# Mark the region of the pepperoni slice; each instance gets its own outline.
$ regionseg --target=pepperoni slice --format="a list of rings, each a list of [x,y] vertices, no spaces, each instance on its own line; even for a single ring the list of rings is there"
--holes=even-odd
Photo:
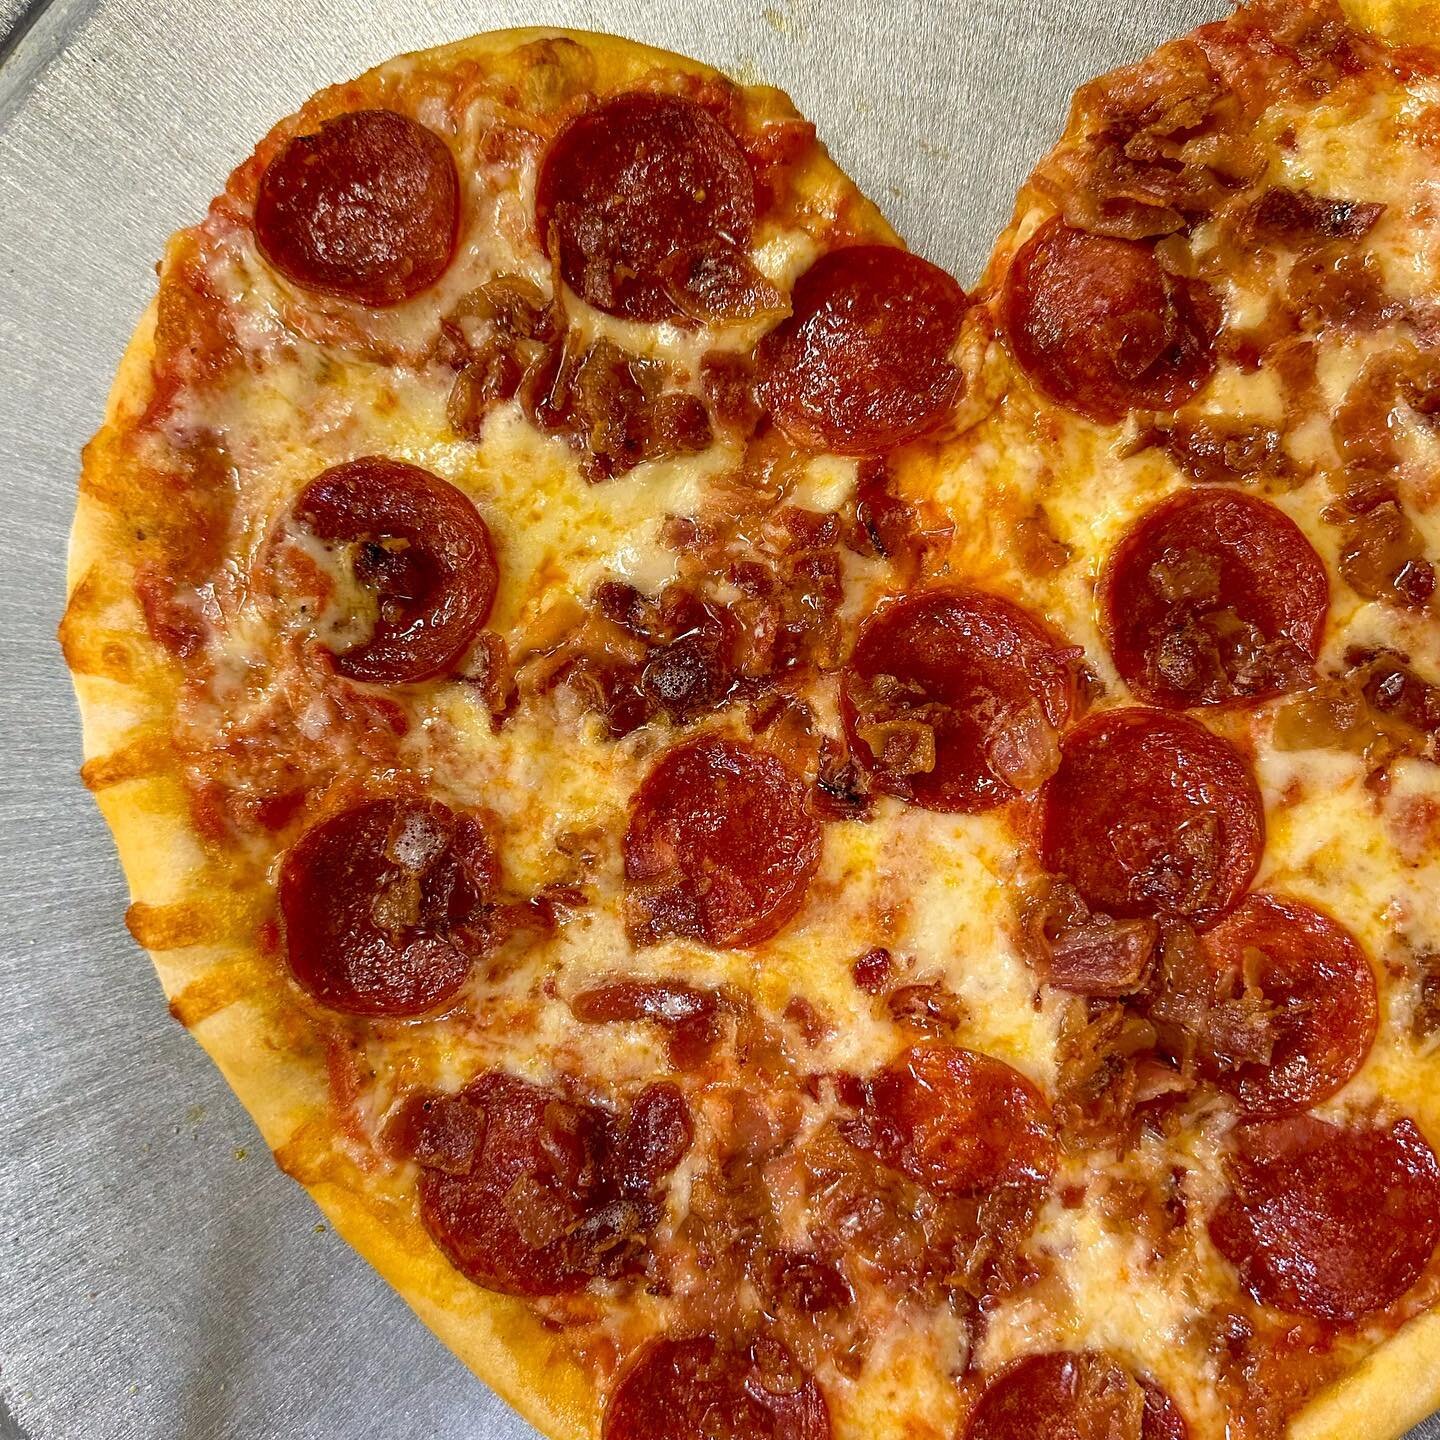
[[[354,580],[375,595],[378,614],[370,639],[334,656],[336,669],[348,678],[379,684],[413,683],[444,672],[459,659],[489,615],[498,582],[498,567],[488,527],[463,492],[418,466],[371,455],[330,468],[308,484],[295,502],[294,516],[321,540],[351,545]]]
[[[363,110],[326,120],[315,133],[293,137],[268,164],[259,186],[253,223],[261,254],[287,279],[306,289],[378,307],[391,306],[416,295],[434,283],[447,269],[456,248],[460,211],[460,183],[453,156],[442,138],[410,118],[387,110]]]
[[[935,1192],[968,1194],[1005,1184],[1047,1181],[1054,1165],[1056,1152],[1047,1105],[1038,1090],[1011,1066],[983,1054],[952,1046],[913,1047],[867,1082],[859,1116],[842,1127],[848,1140]]]
[[[691,1137],[688,1113],[675,1086],[650,1086],[637,1098],[624,1133],[613,1114],[596,1105],[569,1101],[555,1091],[502,1072],[488,1072],[454,1096],[430,1097],[421,1125],[409,1116],[402,1127],[411,1154],[422,1164],[419,1191],[421,1221],[453,1267],[484,1288],[527,1297],[573,1293],[596,1276],[619,1274],[634,1266],[641,1243],[659,1215],[652,1190],[683,1156]]]
[[[1222,313],[1213,292],[1203,283],[1171,276],[1160,267],[1152,245],[1074,230],[1057,217],[1045,223],[1015,254],[1006,277],[1001,304],[1002,321],[1018,362],[1036,388],[1053,401],[1103,424],[1118,421],[1130,410],[1173,410],[1198,393],[1216,366],[1215,341]]]
[[[1414,1123],[1405,1118],[1386,1128],[1349,1129],[1302,1115],[1242,1128],[1232,1170],[1232,1189],[1210,1222],[1210,1235],[1220,1252],[1237,1268],[1243,1288],[1260,1303],[1333,1321],[1350,1322],[1392,1303],[1415,1283],[1440,1241],[1440,1164]]]
[[[1058,730],[1069,720],[1075,688],[1064,643],[1019,605],[980,591],[946,589],[915,594],[881,606],[864,625],[842,681],[842,715],[853,752],[880,789],[931,810],[974,813],[993,808],[1044,782],[1058,763]]]
[[[1264,843],[1264,811],[1259,789],[1247,763],[1234,748],[1188,717],[1136,708],[1107,711],[1090,717],[1064,740],[1059,769],[1042,792],[1041,851],[1046,869],[1067,876],[1090,907],[1122,919],[1180,914],[1203,926],[1236,906],[1257,870]]]
[[[669,752],[645,780],[632,800],[632,817],[624,842],[624,863],[631,934],[637,944],[650,944],[668,936],[687,936],[724,949],[754,945],[776,933],[798,911],[820,859],[822,834],[803,783],[777,758],[746,745],[707,735]]]
[[[1026,1356],[1003,1368],[989,1383],[971,1413],[964,1440],[1097,1440],[1185,1440],[1188,1429],[1168,1393],[1147,1378],[1135,1376],[1110,1356],[1096,1351],[1071,1352],[1061,1351]]]
[[[473,961],[463,927],[486,905],[498,880],[498,866],[482,826],[435,801],[391,798],[367,801],[308,829],[288,852],[280,872],[279,893],[289,967],[302,989],[329,1009],[356,1015],[407,1016],[426,1012],[452,998],[466,979]]]
[[[1325,565],[1297,525],[1274,505],[1231,490],[1184,492],[1156,506],[1134,525],[1111,556],[1100,585],[1101,611],[1108,644],[1117,669],[1133,692],[1147,703],[1173,708],[1267,698],[1310,683],[1329,604],[1329,585]]]
[[[722,314],[731,300],[743,313],[746,287],[754,279],[747,252],[755,214],[754,184],[746,158],[735,136],[707,110],[683,97],[638,91],[619,95],[568,121],[548,148],[539,173],[536,201],[537,235],[548,254],[558,247],[560,269],[568,285],[589,304],[612,315],[654,323],[691,314],[697,297]]]
[[[961,287],[949,274],[919,256],[890,245],[861,245],[826,253],[794,285],[791,316],[764,338],[760,350],[760,399],[779,428],[798,444],[844,454],[871,455],[887,451],[934,428],[960,397],[964,375],[951,358],[969,301]]]
[[[1223,974],[1234,977],[1233,991],[1257,988],[1268,1013],[1268,1030],[1273,1043],[1268,1063],[1250,1062],[1212,1069],[1212,1075],[1236,1095],[1243,1108],[1255,1115],[1278,1115],[1307,1107],[1334,1094],[1361,1068],[1374,1040],[1378,1021],[1377,985],[1370,964],[1350,933],[1330,917],[1294,900],[1254,894],[1206,935],[1204,944]]]
[[[818,1384],[774,1341],[760,1340],[747,1347],[724,1345],[711,1335],[653,1340],[626,1367],[608,1403],[601,1440],[829,1440],[831,1429],[827,1404]]]

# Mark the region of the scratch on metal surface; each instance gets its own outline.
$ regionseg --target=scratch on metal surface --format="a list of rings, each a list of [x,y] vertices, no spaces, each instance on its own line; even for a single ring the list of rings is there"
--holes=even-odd
[[[8,121],[44,68],[63,51],[75,29],[92,11],[96,0],[35,0],[30,6],[7,4],[2,8],[4,33],[0,41],[0,128]]]
[[[0,1393],[0,1440],[29,1440],[29,1437],[11,1411],[3,1395]]]

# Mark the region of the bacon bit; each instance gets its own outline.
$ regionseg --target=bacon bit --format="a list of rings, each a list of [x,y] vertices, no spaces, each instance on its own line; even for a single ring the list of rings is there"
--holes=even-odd
[[[807,1315],[843,1311],[854,1303],[855,1293],[838,1262],[807,1252],[782,1250],[770,1257],[769,1272],[769,1292],[777,1303]]]
[[[1112,997],[1133,994],[1143,987],[1155,948],[1158,928],[1149,920],[1116,921],[1102,914],[1059,933],[1051,943],[1047,981],[1054,987],[1081,995]]]
[[[1373,501],[1369,494],[1347,496],[1335,517],[1341,521],[1344,536],[1338,563],[1342,576],[1363,597],[1409,607],[1420,607],[1429,600],[1435,588],[1434,568],[1424,555],[1422,536],[1394,496]]]
[[[667,1041],[672,1062],[680,1069],[692,1068],[708,1056],[718,1040],[721,999],[719,992],[658,980],[619,980],[583,991],[570,1000],[571,1011],[581,1023],[593,1024],[644,1021],[660,1025],[668,1032]]]
[[[1108,915],[1092,913],[1071,884],[1050,877],[1028,898],[1022,914],[1022,936],[1027,950],[1051,986],[1077,994],[1113,998],[1136,993],[1146,982],[1158,937],[1158,928],[1152,920],[1117,921]]]
[[[1383,275],[1373,255],[1336,241],[1299,256],[1292,266],[1286,288],[1286,306],[1296,323],[1306,331],[1319,332],[1337,326],[1351,331],[1374,328],[1400,315],[1402,307],[1386,293]]]
[[[1284,637],[1266,640],[1258,627],[1244,620],[1229,605],[1209,610],[1200,615],[1185,615],[1163,639],[1154,656],[1154,670],[1163,684],[1206,701],[1226,701],[1241,696],[1290,691],[1308,682],[1314,675],[1313,661],[1303,647]]]
[[[787,692],[774,691],[767,694],[749,708],[748,717],[754,735],[766,737],[768,747],[796,774],[811,777],[817,774],[822,739],[816,731],[814,713],[806,701]]]
[[[1297,477],[1278,430],[1260,425],[1243,426],[1227,425],[1222,422],[1177,420],[1155,430],[1156,441],[1190,478],[1202,484],[1249,483],[1262,478],[1292,480]]]
[[[815,803],[818,814],[829,820],[867,820],[872,813],[873,803],[869,773],[856,764],[843,743],[830,736],[822,736],[820,743],[819,763],[815,781]]]
[[[497,732],[515,708],[518,696],[508,646],[502,636],[490,631],[481,631],[467,653],[461,658],[456,671],[456,678],[474,687],[491,716],[492,729]]]
[[[1039,789],[1060,767],[1059,732],[1049,721],[1039,702],[1032,699],[1025,707],[999,717],[988,735],[985,750],[987,766],[997,778],[1019,791],[1028,793]],[[931,730],[932,762],[926,769],[933,769],[933,730]],[[890,768],[876,750],[882,768]],[[863,733],[860,737],[870,743]]]
[[[462,1096],[425,1092],[408,1095],[394,1111],[386,1124],[384,1135],[386,1147],[394,1153],[424,1167],[452,1175],[465,1175],[473,1170],[485,1136],[486,1118],[484,1110]]]
[[[434,352],[437,359],[458,371],[446,409],[452,428],[464,438],[478,439],[489,411],[518,395],[530,420],[547,433],[562,435],[579,454],[587,478],[597,481],[621,474],[648,460],[705,450],[713,438],[705,402],[679,388],[672,369],[658,362],[629,355],[605,339],[577,354],[572,337],[562,332],[560,310],[522,277],[500,276],[466,295],[442,322]]]
[[[465,363],[456,378],[447,399],[446,414],[451,429],[462,438],[477,442],[481,437],[485,420],[493,409],[516,396],[523,377],[523,371],[513,352],[492,341]]]
[[[830,1032],[830,1028],[814,1005],[803,996],[795,995],[787,1002],[782,1017],[797,1030],[806,1044],[813,1047],[825,1039]]]
[[[936,761],[935,726],[944,719],[945,706],[927,700],[921,685],[882,673],[872,677],[856,676],[850,693],[857,712],[856,735],[871,750],[877,768],[896,776],[933,772]]]
[[[878,995],[884,990],[892,972],[893,964],[891,953],[882,947],[874,947],[867,951],[855,961],[852,967],[852,977],[857,987],[870,995]]]
[[[564,682],[604,719],[612,737],[624,736],[662,712],[679,725],[718,708],[730,698],[738,683],[733,653],[737,626],[726,608],[704,601],[685,587],[674,583],[654,597],[619,582],[605,580],[595,590],[589,611],[576,606],[542,637],[527,636],[539,653],[522,661],[517,677],[525,690],[541,694]]]
[[[1159,966],[1147,1008],[1149,1017],[1159,1028],[1159,1039],[1166,1051],[1176,1059],[1182,1074],[1187,1077],[1194,1073],[1195,1057],[1214,998],[1215,973],[1192,927],[1185,922],[1171,918],[1161,923]]]
[[[1346,660],[1352,667],[1351,678],[1360,685],[1361,691],[1372,712],[1388,721],[1396,722],[1414,732],[1422,742],[1440,735],[1440,686],[1425,680],[1407,665],[1405,656],[1389,649],[1375,652],[1353,651],[1347,653]]]
[[[1415,973],[1415,997],[1411,1017],[1411,1032],[1418,1041],[1427,1042],[1440,1033],[1440,952],[1426,951],[1415,954],[1413,965]]]
[[[1157,1031],[1149,1021],[1128,1012],[1122,1004],[1103,1001],[1084,1001],[1077,998],[1064,1010],[1058,1043],[1055,1114],[1063,1135],[1073,1144],[1123,1142],[1123,1131],[1133,1113],[1137,1098],[1136,1066],[1131,1058],[1154,1048]]]
[[[953,535],[953,524],[940,507],[926,501],[917,506],[897,495],[892,488],[892,479],[883,461],[873,460],[862,463],[854,503],[853,518],[845,527],[845,545],[855,553],[892,561],[897,567],[906,589],[912,588],[916,580],[930,569]]]
[[[1339,6],[1329,1],[1313,5],[1297,6],[1287,0],[1252,0],[1242,8],[1241,17],[1250,25],[1263,30],[1275,44],[1285,49],[1299,70],[1303,92],[1317,99],[1346,77],[1358,73],[1371,63],[1377,48],[1374,42],[1351,26]]]
[[[1392,421],[1400,399],[1401,379],[1400,370],[1393,357],[1386,356],[1368,363],[1334,414],[1331,423],[1331,433],[1347,472],[1388,473],[1398,466],[1401,458],[1392,429]]]
[[[560,1239],[574,1221],[570,1207],[561,1203],[549,1186],[541,1182],[533,1173],[525,1172],[516,1179],[503,1198],[503,1208],[523,1243],[533,1249],[541,1249]]]
[[[702,358],[700,369],[700,385],[716,422],[739,438],[748,437],[756,429],[761,413],[755,394],[754,366],[749,358],[731,351],[712,351]]]
[[[1267,1001],[1260,989],[1247,981],[1239,996],[1216,1001],[1208,1015],[1203,1036],[1203,1052],[1222,1069],[1233,1069],[1245,1064],[1268,1065],[1277,1039],[1275,1007]]]
[[[922,1034],[939,1038],[951,1037],[969,1022],[969,1012],[959,997],[937,980],[898,987],[889,994],[886,1001],[887,1010],[893,1022]]]
[[[1241,237],[1249,243],[1279,243],[1297,246],[1315,242],[1362,238],[1373,228],[1386,208],[1383,204],[1323,197],[1307,191],[1271,186],[1242,212],[1238,228]]]

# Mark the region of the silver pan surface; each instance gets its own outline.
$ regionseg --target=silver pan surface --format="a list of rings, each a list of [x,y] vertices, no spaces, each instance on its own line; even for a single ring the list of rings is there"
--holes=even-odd
[[[154,285],[154,263],[169,232],[195,219],[255,138],[316,90],[394,54],[492,28],[542,22],[609,31],[692,54],[740,76],[779,84],[814,121],[838,160],[918,250],[973,283],[1025,173],[1058,132],[1076,84],[1221,11],[1222,0],[685,0],[248,0],[241,6],[205,0],[0,0],[0,427],[0,992],[0,1440],[449,1440],[524,1440],[533,1433],[432,1338],[387,1286],[330,1231],[301,1189],[282,1175],[208,1060],[167,1015],[158,982],[121,925],[125,888],[102,820],[76,779],[80,739],[70,689],[54,642],[79,449],[98,423],[111,372]],[[1435,1420],[1415,1435],[1440,1440]]]

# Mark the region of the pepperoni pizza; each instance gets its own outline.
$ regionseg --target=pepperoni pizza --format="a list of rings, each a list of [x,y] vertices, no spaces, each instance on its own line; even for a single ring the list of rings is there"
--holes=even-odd
[[[1395,1436],[1440,1398],[1440,183],[1440,63],[1423,6],[1346,18],[1326,0],[1253,1],[1082,90],[973,292],[901,244],[781,94],[622,40],[554,31],[506,32],[399,59],[318,95],[264,138],[197,225],[174,237],[83,469],[62,640],[85,714],[85,777],[114,829],[133,893],[127,924],[153,956],[173,1011],[217,1061],[288,1172],[468,1364],[556,1440],[829,1440]]]

